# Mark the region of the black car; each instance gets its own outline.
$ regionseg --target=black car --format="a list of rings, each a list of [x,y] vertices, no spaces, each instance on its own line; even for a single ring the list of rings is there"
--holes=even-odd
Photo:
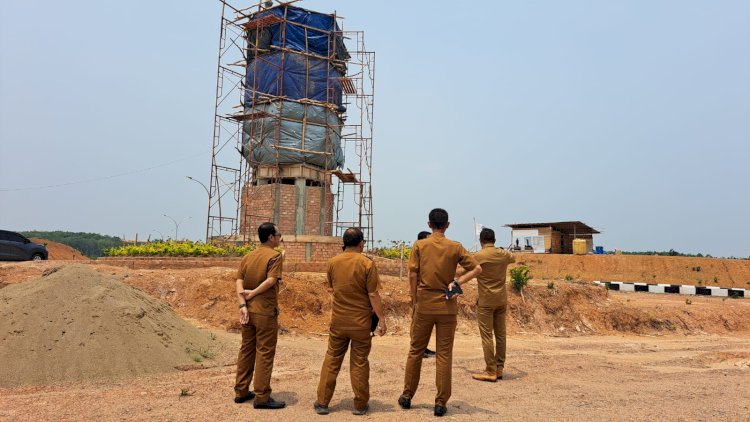
[[[13,232],[4,230],[0,230],[0,261],[37,260],[48,260],[48,251],[45,245],[36,244],[20,234]]]

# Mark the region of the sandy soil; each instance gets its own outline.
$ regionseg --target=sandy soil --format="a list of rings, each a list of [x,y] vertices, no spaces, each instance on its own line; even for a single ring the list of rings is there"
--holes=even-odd
[[[111,380],[149,373],[161,373],[173,370],[176,365],[192,365],[213,354],[214,341],[205,333],[198,330],[175,313],[168,304],[122,282],[116,276],[106,275],[87,265],[68,265],[25,283],[15,283],[0,290],[0,387],[13,387],[22,385],[105,379]]]
[[[703,335],[687,337],[601,336],[566,338],[514,334],[510,339],[505,380],[493,384],[470,380],[470,373],[482,366],[480,343],[476,336],[458,335],[454,352],[453,395],[449,403],[449,420],[716,420],[747,421],[750,415],[750,339]],[[185,421],[277,418],[288,421],[319,417],[312,410],[319,370],[325,350],[325,338],[284,335],[280,339],[273,379],[274,397],[288,402],[288,408],[276,412],[256,410],[249,404],[236,405],[232,402],[234,369],[232,365],[110,383],[76,384],[0,390],[0,420],[148,420]],[[434,395],[434,358],[424,361],[422,381],[410,411],[401,410],[395,402],[402,388],[403,369],[408,341],[406,336],[388,336],[376,339],[371,356],[371,411],[366,420],[431,420]],[[331,406],[330,420],[357,420],[351,415],[352,397],[346,361]],[[223,333],[236,344],[240,338],[237,334]]]

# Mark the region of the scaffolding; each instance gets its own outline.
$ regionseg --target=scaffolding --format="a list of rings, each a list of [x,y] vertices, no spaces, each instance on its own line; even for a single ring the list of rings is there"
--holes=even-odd
[[[291,2],[262,1],[244,9],[233,1],[221,0],[222,10],[218,57],[215,110],[206,242],[228,240],[249,242],[253,234],[253,221],[273,221],[279,225],[282,187],[303,180],[303,185],[320,187],[320,200],[312,205],[298,201],[297,207],[320,207],[320,235],[339,236],[350,226],[361,227],[370,248],[374,246],[374,233],[372,199],[372,154],[375,54],[366,50],[363,31],[347,31],[343,29],[343,18],[335,14],[325,15],[299,8]],[[292,19],[289,14],[311,13],[317,16],[330,17],[333,24],[326,30]],[[287,44],[288,32],[304,32],[304,45]],[[321,50],[307,44],[309,37],[325,37],[326,48]],[[273,212],[268,212],[268,197],[259,197],[258,185],[264,185],[265,193],[272,191]],[[316,210],[299,209],[297,215],[315,215]],[[305,234],[298,220],[293,230],[297,234]],[[289,145],[289,137],[299,137],[300,144]],[[300,68],[290,68],[304,62],[304,77],[300,76]],[[324,86],[321,90],[321,68],[325,69]],[[302,83],[304,94],[296,95],[296,90]]]

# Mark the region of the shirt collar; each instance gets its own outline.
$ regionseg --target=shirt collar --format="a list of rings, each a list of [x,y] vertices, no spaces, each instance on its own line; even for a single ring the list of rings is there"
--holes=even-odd
[[[441,232],[433,232],[430,236],[430,238],[434,237],[439,238],[445,238],[445,234]]]
[[[482,246],[483,249],[488,248],[495,248],[494,244],[487,244]]]

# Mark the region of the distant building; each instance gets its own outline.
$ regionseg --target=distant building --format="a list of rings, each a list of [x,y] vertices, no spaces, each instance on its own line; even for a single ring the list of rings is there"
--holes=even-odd
[[[581,239],[585,241],[586,253],[591,252],[594,248],[593,235],[601,232],[579,221],[569,221],[565,222],[534,223],[516,224],[509,224],[505,226],[511,228],[511,240],[510,249],[538,253],[573,254],[574,239]]]

